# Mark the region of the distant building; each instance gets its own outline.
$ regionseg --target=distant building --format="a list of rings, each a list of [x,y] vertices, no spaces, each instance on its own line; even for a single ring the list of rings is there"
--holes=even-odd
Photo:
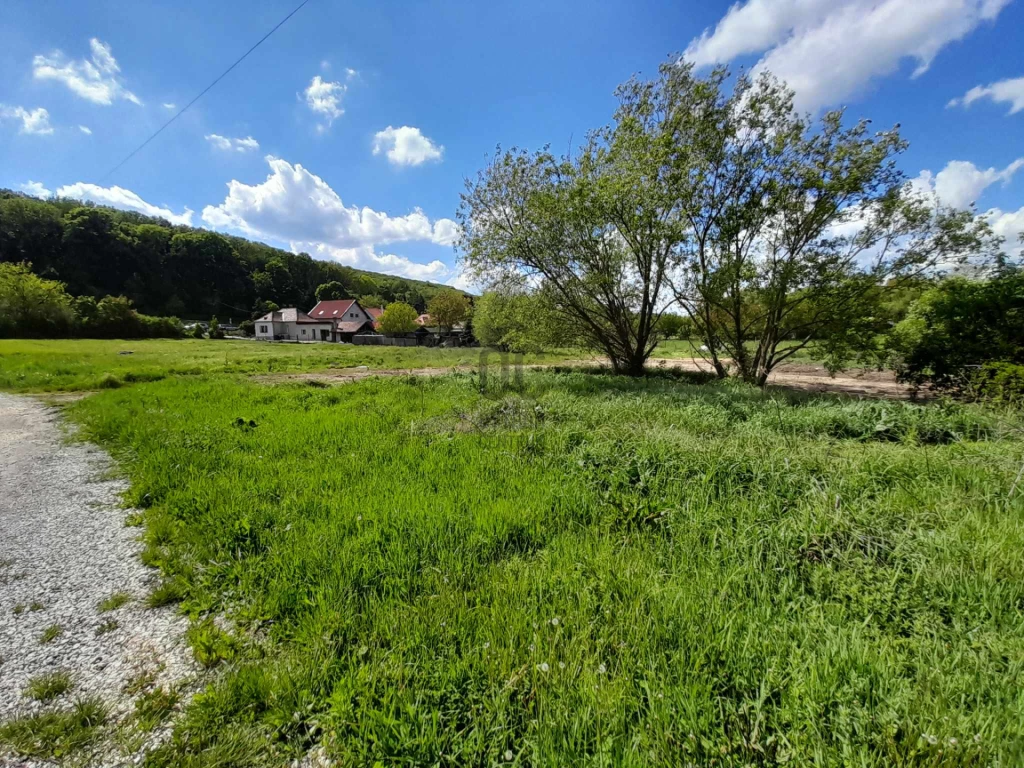
[[[334,323],[327,321],[318,321],[296,308],[287,308],[268,313],[254,321],[256,339],[266,340],[313,341],[331,341],[334,333]]]
[[[339,342],[351,342],[356,333],[372,332],[374,328],[374,317],[361,307],[356,300],[352,299],[323,301],[319,302],[308,314],[314,321],[331,323],[331,334],[329,340]]]

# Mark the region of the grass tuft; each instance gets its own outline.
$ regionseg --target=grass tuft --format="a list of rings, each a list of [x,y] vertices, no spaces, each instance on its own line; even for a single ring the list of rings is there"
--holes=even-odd
[[[47,644],[51,642],[62,635],[64,631],[60,625],[56,624],[52,624],[47,627],[40,636],[39,644]]]
[[[149,608],[157,608],[181,602],[184,598],[185,594],[184,586],[180,579],[172,578],[164,581],[156,587],[152,591],[147,598],[146,603]]]
[[[118,609],[130,601],[132,597],[130,593],[121,591],[113,593],[99,603],[98,608],[99,612],[109,612]]]
[[[0,742],[22,757],[58,760],[71,757],[96,744],[102,735],[102,727],[108,721],[107,707],[97,698],[78,700],[70,710],[61,712],[49,712],[16,719],[0,725]]]
[[[24,693],[26,697],[42,702],[48,702],[68,692],[72,687],[72,680],[70,674],[64,671],[57,671],[32,678],[29,682]]]
[[[119,627],[119,622],[114,619],[106,619],[98,625],[95,631],[95,636],[101,636],[117,630]]]

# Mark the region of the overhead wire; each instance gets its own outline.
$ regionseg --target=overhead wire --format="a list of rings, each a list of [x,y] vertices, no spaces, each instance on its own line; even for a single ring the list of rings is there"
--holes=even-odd
[[[311,1],[304,0],[289,13],[258,41],[253,45],[249,49],[180,110],[162,125],[151,135],[102,177],[100,181],[105,181],[143,149],[168,127],[174,122],[243,61],[301,9]]]

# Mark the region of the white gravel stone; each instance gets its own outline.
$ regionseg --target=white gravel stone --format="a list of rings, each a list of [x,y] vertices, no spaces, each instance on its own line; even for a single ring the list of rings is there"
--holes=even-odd
[[[99,696],[110,706],[113,718],[120,720],[133,710],[135,698],[121,692],[125,684],[141,672],[155,671],[157,685],[176,686],[195,678],[199,671],[183,638],[188,623],[171,607],[150,610],[143,603],[159,574],[140,563],[140,529],[125,526],[126,513],[119,503],[124,483],[111,477],[112,461],[106,453],[90,444],[66,441],[58,411],[30,398],[0,394],[0,722],[48,709],[67,707],[78,697]],[[51,704],[40,704],[22,695],[32,677],[60,670],[70,673],[74,689]],[[113,747],[91,764],[116,766],[136,764],[137,757],[168,729],[162,729],[131,755],[117,755]],[[132,601],[115,610],[102,614],[97,605],[116,592],[129,592]],[[16,759],[0,747],[0,766],[49,765]],[[39,642],[44,630],[56,624],[63,632],[47,645]],[[97,636],[99,626],[112,618],[119,625],[112,631]]]

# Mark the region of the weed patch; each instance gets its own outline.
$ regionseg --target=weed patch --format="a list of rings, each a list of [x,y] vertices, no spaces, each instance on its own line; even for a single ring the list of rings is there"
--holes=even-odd
[[[58,760],[73,756],[94,745],[102,735],[102,728],[108,719],[107,708],[97,699],[85,699],[76,702],[71,710],[63,712],[49,712],[13,720],[0,726],[0,741],[23,757]]]

